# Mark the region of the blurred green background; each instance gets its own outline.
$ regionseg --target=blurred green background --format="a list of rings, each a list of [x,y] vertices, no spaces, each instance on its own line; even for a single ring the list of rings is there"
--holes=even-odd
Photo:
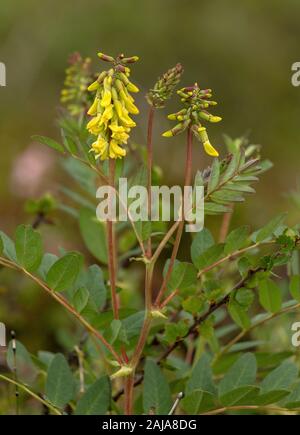
[[[248,132],[251,141],[262,145],[262,154],[274,162],[274,168],[264,176],[257,187],[257,194],[238,207],[236,221],[250,224],[254,228],[266,222],[276,212],[290,210],[290,224],[299,221],[299,208],[284,194],[296,188],[299,173],[300,141],[299,127],[300,113],[300,89],[291,85],[291,65],[300,60],[299,44],[300,38],[300,0],[213,0],[148,0],[63,0],[2,0],[0,23],[0,61],[7,65],[7,87],[0,89],[0,139],[2,150],[0,162],[0,228],[11,234],[17,224],[30,220],[23,212],[25,198],[38,196],[46,190],[56,192],[58,180],[64,181],[66,177],[61,169],[55,153],[31,142],[30,135],[37,134],[60,138],[55,121],[68,55],[77,50],[93,59],[94,71],[100,70],[103,66],[95,54],[99,51],[114,55],[120,52],[140,56],[140,61],[133,68],[132,79],[142,89],[137,99],[141,110],[139,127],[135,130],[133,138],[139,143],[145,143],[147,106],[144,96],[159,75],[178,62],[183,63],[185,70],[182,84],[189,85],[197,81],[200,86],[213,88],[218,105],[214,113],[223,116],[223,122],[209,128],[212,143],[222,152],[224,132],[235,138]],[[37,328],[43,330],[43,324],[63,324],[63,313],[53,307],[46,297],[32,299],[33,288],[24,293],[17,290],[31,285],[22,279],[13,282],[15,292],[10,293],[6,285],[8,272],[1,271],[0,292],[5,295],[6,308],[0,308],[0,316],[20,327],[39,312],[43,313],[39,321],[33,321],[23,338],[27,343],[29,336],[34,337],[33,348],[46,344],[39,334],[32,335]],[[180,139],[168,140],[159,135],[170,125],[165,116],[179,106],[175,96],[167,109],[158,113],[155,130],[155,159],[165,172],[167,184],[182,182],[182,161],[184,150]],[[67,219],[62,218],[56,227],[42,230],[50,251],[55,252],[58,245],[66,248],[81,247],[75,225]],[[194,169],[206,167],[210,160],[204,156],[201,145],[194,144]]]

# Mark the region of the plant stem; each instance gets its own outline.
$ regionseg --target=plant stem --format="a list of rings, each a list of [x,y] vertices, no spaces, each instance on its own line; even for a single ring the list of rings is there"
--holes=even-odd
[[[276,242],[274,241],[270,241],[266,242],[259,242],[244,248],[236,251],[222,258],[214,263],[199,271],[198,276],[197,274],[198,280],[203,275],[214,268],[220,265],[224,262],[235,259],[237,256],[242,255],[242,254],[258,247],[262,245],[263,244],[272,244]]]
[[[125,405],[124,412],[125,410],[125,415],[132,415],[133,411],[133,395],[134,379],[134,375],[129,375],[125,380],[124,395],[125,393]]]
[[[209,307],[208,311],[200,317],[197,319],[195,321],[191,326],[188,331],[184,336],[177,340],[170,346],[168,347],[158,360],[159,363],[168,357],[179,345],[186,338],[190,335],[196,332],[197,332],[198,325],[199,326],[212,314],[218,309],[222,306],[228,303],[229,299],[229,294],[224,297],[217,303],[212,303]],[[239,287],[235,287],[236,290]]]
[[[175,261],[177,256],[182,235],[185,222],[184,217],[185,219],[184,212],[184,196],[183,194],[182,207],[182,214],[181,219],[179,224],[173,249],[167,272],[164,279],[158,294],[155,302],[155,306],[159,306],[162,297],[166,289],[169,280],[171,276]],[[184,186],[190,186],[191,182],[192,170],[192,132],[189,127],[187,134],[186,160]]]
[[[15,385],[15,389],[16,409],[16,415],[19,415],[19,396],[18,379],[17,360],[17,354],[16,335],[14,331],[11,331],[12,344],[13,358],[13,369]]]
[[[240,341],[243,337],[257,327],[262,325],[271,320],[281,315],[291,312],[300,308],[300,303],[297,303],[290,306],[284,308],[279,311],[268,316],[257,322],[252,324],[248,329],[243,330],[238,334],[226,345],[221,349],[219,353],[215,355],[215,360],[217,360],[230,349],[231,349],[233,345]]]
[[[35,393],[32,391],[26,386],[21,383],[14,380],[10,378],[0,374],[0,379],[1,379],[16,386],[24,391],[38,401],[51,410],[54,414],[58,415],[62,415],[62,413],[50,403],[43,399]]]
[[[84,372],[84,356],[83,352],[80,348],[80,347],[76,345],[74,348],[75,351],[77,356],[78,362],[79,375],[79,379],[80,383],[79,382],[80,387],[79,391],[82,395],[85,391],[85,384],[84,377],[85,379]]]
[[[133,369],[133,373],[126,378],[124,387],[125,397],[125,415],[132,415],[133,399],[134,377],[136,367],[140,359],[150,328],[151,321],[150,314],[152,307],[152,286],[153,270],[154,264],[151,262],[146,263],[145,280],[145,319],[137,346],[130,363]],[[153,146],[152,139],[153,134],[154,108],[151,106],[149,110],[148,119],[147,146],[147,177],[148,199],[148,219],[151,219],[152,199],[151,189],[152,183]],[[151,233],[147,241],[146,252],[146,258],[151,260],[152,252],[152,248]]]
[[[116,291],[116,250],[114,228],[113,219],[111,216],[111,219],[107,221],[107,235],[108,255],[108,259],[109,277],[110,283],[112,304],[114,319],[119,320],[119,304],[118,297]],[[109,159],[109,183],[110,187],[115,188],[115,159]],[[110,197],[110,210],[112,207],[112,202]]]
[[[230,210],[231,211],[229,211],[223,215],[222,223],[221,225],[219,239],[219,243],[223,243],[225,240],[228,234],[231,220],[233,213],[234,205],[232,204],[229,206]]]
[[[221,414],[228,411],[249,410],[265,411],[282,412],[286,413],[299,412],[300,408],[289,409],[275,406],[265,405],[242,405],[240,406],[231,406],[220,408],[200,414],[201,415],[214,415]]]
[[[151,262],[153,265],[154,266],[164,248],[178,227],[180,223],[180,221],[178,220],[172,225],[161,241],[153,255],[151,259]]]
[[[202,315],[196,319],[187,332],[184,336],[175,341],[172,345],[168,347],[158,360],[160,362],[169,356],[169,354],[173,352],[184,339],[188,337],[192,334],[197,334],[198,327],[204,322],[208,319],[208,317],[221,307],[225,305],[229,302],[231,294],[244,286],[246,281],[254,274],[257,272],[265,270],[264,268],[258,268],[253,270],[249,270],[248,274],[242,279],[224,296],[217,302],[212,302],[209,306],[208,310]]]
[[[131,361],[131,365],[134,369],[136,368],[138,364],[144,348],[150,328],[151,324],[151,317],[150,313],[146,312],[144,322],[139,339],[138,343],[137,344],[136,349],[134,353]]]
[[[147,263],[146,265],[145,276],[145,303],[146,311],[151,311],[152,307],[152,288],[153,270],[153,266],[151,263]]]
[[[170,346],[166,349],[164,353],[159,357],[157,363],[159,364],[171,354],[179,345],[186,338],[191,334],[196,332],[198,326],[202,323],[214,312],[229,301],[229,294],[224,297],[217,303],[212,303],[208,309],[207,312],[197,319],[195,321],[190,327],[188,331],[184,336],[177,340]],[[143,349],[147,339],[151,324],[151,318],[148,314],[145,318],[141,333],[137,347],[135,352],[132,358],[131,365],[134,370],[134,372],[142,354]],[[122,389],[115,395],[114,400],[118,400],[121,395],[126,392],[126,388]],[[132,387],[139,385],[142,381],[144,376],[142,375],[135,381]],[[244,279],[236,285],[232,291],[238,288],[244,284]]]
[[[114,189],[115,193],[119,200],[121,205],[123,206],[127,213],[128,219],[131,225],[137,239],[142,252],[145,257],[146,253],[143,242],[140,237],[138,232],[134,221],[128,209],[126,209],[125,205],[117,189],[115,187]],[[74,155],[72,155],[72,157],[84,164],[90,168],[98,175],[102,182],[109,186],[109,179],[108,179],[99,168],[87,162],[79,157]]]
[[[4,258],[0,257],[0,263],[7,267],[20,271],[30,278],[46,291],[46,292],[75,317],[79,320],[79,321],[85,328],[88,331],[96,337],[106,348],[114,357],[120,364],[122,361],[118,354],[115,350],[106,340],[101,333],[97,330],[85,320],[77,310],[75,310],[65,298],[58,293],[53,290],[45,283],[37,277],[28,271],[14,263]]]
[[[147,144],[147,176],[148,198],[148,219],[151,219],[152,201],[152,195],[151,191],[152,183],[152,175],[153,153],[153,145],[152,141],[153,131],[153,127],[154,115],[155,111],[153,106],[150,106],[148,117],[148,121]],[[146,252],[147,258],[151,258],[152,253],[151,232],[147,242],[147,248]]]
[[[132,402],[134,383],[134,376],[136,368],[139,362],[151,327],[152,291],[151,286],[154,262],[153,263],[153,257],[151,262],[146,264],[146,272],[145,299],[146,309],[144,322],[137,346],[130,363],[133,371],[129,378],[127,378],[124,390],[125,394],[125,412],[132,413]],[[184,196],[183,194],[182,207],[182,214],[180,223],[178,225],[178,229],[170,263],[168,272],[165,278],[158,296],[155,302],[155,306],[158,306],[172,272],[173,267],[178,251],[184,226]],[[185,186],[189,186],[191,182],[192,164],[192,133],[189,128],[187,136],[187,148],[185,174]],[[158,254],[155,252],[155,262],[160,252],[158,249]],[[150,119],[150,125],[154,119]],[[164,242],[166,243],[168,239]]]
[[[177,289],[175,290],[169,294],[166,298],[160,305],[160,309],[164,308],[179,292],[179,290]]]
[[[141,357],[151,326],[151,317],[150,312],[146,309],[145,317],[143,325],[139,339],[134,353],[131,360],[130,365],[133,370],[130,376],[125,379],[124,394],[125,392],[125,411],[126,415],[132,415],[133,391],[135,385],[134,378],[136,369]]]

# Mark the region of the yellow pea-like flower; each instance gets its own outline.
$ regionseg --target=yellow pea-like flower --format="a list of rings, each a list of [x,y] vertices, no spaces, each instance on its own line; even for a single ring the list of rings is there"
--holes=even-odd
[[[135,93],[139,92],[139,88],[136,86],[131,82],[129,82],[127,86],[128,91]]]
[[[111,118],[112,120],[113,114],[113,107],[110,103],[110,105],[106,107],[101,117],[100,125],[104,124],[107,129],[107,127],[108,123]]]
[[[134,98],[131,96],[126,87],[126,86],[122,80],[118,79],[117,78],[115,82],[116,88],[116,89],[120,94],[121,97],[123,93],[124,93],[127,98],[133,103],[134,102]]]
[[[114,99],[114,106],[118,117],[120,120],[123,116],[123,107],[120,101]]]
[[[219,155],[218,151],[212,146],[209,140],[206,129],[205,127],[200,127],[198,130],[199,135],[205,151],[208,155],[215,157],[218,157]]]
[[[97,90],[100,86],[99,82],[97,80],[95,81],[90,85],[89,86],[87,89],[91,92]]]
[[[122,114],[124,115],[121,117],[120,118],[121,123],[126,127],[131,128],[135,127],[136,125],[136,123],[127,115]]]
[[[203,143],[204,150],[205,150],[207,154],[214,157],[218,157],[219,155],[218,151],[213,147],[209,141],[207,141]]]
[[[99,136],[97,140],[92,145],[91,152],[92,150],[95,154],[95,157],[98,158],[100,157],[101,160],[104,160],[108,158],[109,148],[109,143],[103,138]]]
[[[98,115],[94,118],[91,119],[87,125],[87,129],[91,132],[93,131],[90,131],[96,128],[94,127],[97,127],[100,123],[101,119],[101,115],[100,114]]]
[[[222,117],[218,116],[212,116],[210,120],[210,122],[216,123],[222,121]]]
[[[207,133],[206,128],[202,126],[202,120],[214,123],[220,122],[223,118],[210,114],[206,109],[217,104],[215,101],[211,101],[210,99],[212,95],[211,89],[200,89],[196,82],[194,85],[183,88],[177,91],[178,94],[182,103],[184,103],[184,108],[178,112],[170,114],[167,118],[173,121],[181,121],[176,126],[162,134],[165,137],[170,137],[179,134],[188,129],[200,140],[206,153],[211,156],[216,157],[220,154],[218,152],[210,143]],[[150,104],[155,105],[155,96],[151,94],[150,97]]]
[[[139,112],[138,108],[135,106],[133,98],[130,99],[123,89],[119,91],[120,98],[121,98],[125,105],[125,106],[129,113],[134,114],[138,114]]]
[[[105,90],[101,101],[101,106],[105,108],[110,105],[111,101],[111,92],[107,90]]]
[[[112,123],[109,128],[111,129],[112,133],[112,138],[113,138],[120,143],[127,143],[128,137],[129,139],[129,134],[128,134],[123,126],[118,126],[117,124],[113,125]]]
[[[113,159],[125,157],[124,156],[126,155],[126,150],[119,146],[117,141],[114,139],[113,138],[110,142],[110,146],[109,153],[110,158],[115,158]]]
[[[93,103],[89,109],[87,113],[87,114],[92,116],[97,114],[99,99],[96,97]]]
[[[120,100],[116,99],[113,94],[114,105],[117,113],[117,115],[120,121],[125,127],[132,128],[136,126],[136,123],[128,116],[128,112],[126,108],[123,105]]]
[[[171,130],[169,130],[165,132],[161,135],[164,137],[172,137],[173,135]]]
[[[125,157],[126,151],[121,145],[127,143],[131,128],[137,126],[128,114],[138,114],[139,111],[135,104],[130,92],[138,92],[138,88],[129,80],[130,70],[125,64],[129,64],[134,62],[138,59],[134,57],[125,58],[122,54],[115,60],[113,57],[100,53],[99,56],[103,60],[113,63],[112,68],[101,73],[96,81],[89,86],[89,90],[93,91],[97,91],[95,99],[88,111],[89,115],[93,116],[92,120],[88,122],[87,127],[90,133],[98,136],[97,140],[91,145],[91,151],[94,152],[96,158],[103,160],[110,158],[115,159]]]
[[[103,96],[101,102],[101,106],[105,108],[110,105],[112,97],[111,88],[112,77],[110,76],[106,77],[105,77],[103,84],[104,88],[104,91]]]

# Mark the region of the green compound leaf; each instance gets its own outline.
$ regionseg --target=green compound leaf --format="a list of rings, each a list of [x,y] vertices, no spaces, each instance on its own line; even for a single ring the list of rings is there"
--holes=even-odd
[[[143,401],[143,405],[145,414],[149,414],[149,410],[155,410],[155,415],[166,415],[170,411],[172,404],[171,394],[169,385],[161,370],[154,360],[147,359],[145,366],[144,390]]]
[[[47,284],[54,290],[59,292],[67,289],[71,287],[75,281],[80,271],[82,263],[82,257],[79,253],[75,252],[70,252],[58,260],[52,265],[47,274],[46,279]]]
[[[245,308],[239,304],[236,300],[232,299],[231,299],[228,306],[228,310],[231,317],[235,323],[243,329],[245,330],[249,328],[251,323],[250,319]]]
[[[284,361],[283,363],[268,374],[264,379],[261,384],[261,393],[267,393],[271,391],[288,390],[292,384],[296,381],[298,374],[298,369],[296,365],[288,361]]]
[[[209,248],[199,256],[196,260],[196,265],[200,270],[214,263],[221,258],[222,255],[224,251],[224,245],[222,244],[219,244],[212,246]]]
[[[207,354],[203,354],[193,369],[189,380],[187,383],[185,391],[185,397],[182,402],[183,409],[190,414],[194,415],[199,413],[201,408],[202,410],[208,407],[213,407],[215,401],[214,399],[216,392],[216,388],[213,382],[212,372],[210,364],[211,360]],[[204,407],[204,402],[206,403]],[[210,398],[210,401],[207,399]]]
[[[42,260],[43,252],[42,241],[40,233],[36,231],[29,225],[19,225],[16,231],[16,239],[15,243],[17,259],[19,264],[29,271],[33,271],[37,270]]]
[[[78,415],[105,415],[110,407],[111,397],[111,387],[109,377],[105,376],[99,379],[93,384],[89,387],[85,394],[79,399],[76,409],[75,414]]]
[[[86,306],[88,302],[90,294],[86,287],[80,287],[80,288],[76,290],[75,294],[73,296],[72,301],[75,309],[80,313],[82,312],[82,311]]]
[[[208,189],[207,187],[208,193],[209,193],[214,190],[217,186],[219,181],[220,173],[220,163],[218,159],[214,159],[211,169],[211,172],[210,177],[208,183]]]
[[[282,213],[274,218],[256,234],[255,242],[261,242],[266,240],[272,237],[274,233],[283,222],[284,221],[287,214],[288,213]]]
[[[254,385],[256,378],[256,373],[257,367],[256,360],[254,355],[250,353],[246,353],[239,358],[233,365],[225,375],[219,385],[219,396],[220,398],[231,391],[241,387]]]
[[[252,402],[256,399],[258,395],[260,390],[258,387],[251,385],[247,386],[243,386],[235,389],[226,393],[221,397],[220,398],[222,405],[226,406],[243,405],[247,405],[250,401]]]
[[[62,354],[57,354],[52,360],[48,369],[46,385],[45,393],[48,399],[51,403],[59,408],[63,407],[73,398],[75,386],[75,382],[71,371],[65,358]]]
[[[261,305],[269,312],[274,313],[280,310],[282,303],[282,299],[281,290],[271,279],[267,279],[259,282],[259,300]]]
[[[290,292],[291,294],[294,299],[300,302],[300,275],[295,275],[291,277],[290,282],[290,288],[289,286]]]
[[[227,255],[232,253],[242,248],[245,244],[248,238],[249,231],[249,227],[247,226],[243,226],[241,227],[236,229],[231,232],[230,232],[225,241],[224,253]]]
[[[2,244],[2,250],[5,257],[14,262],[17,262],[15,246],[14,242],[7,236],[4,232],[0,231],[0,237]]]
[[[198,258],[209,248],[214,245],[214,241],[213,237],[208,229],[204,228],[202,231],[198,232],[193,241],[191,247],[191,257],[193,262],[196,267],[198,267]]]
[[[35,135],[31,138],[35,141],[48,146],[49,147],[56,150],[63,154],[65,153],[64,146],[54,140],[45,136]]]

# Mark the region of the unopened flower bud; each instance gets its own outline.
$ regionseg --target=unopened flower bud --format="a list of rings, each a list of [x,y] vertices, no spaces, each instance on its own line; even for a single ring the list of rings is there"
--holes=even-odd
[[[149,104],[156,108],[163,108],[166,102],[171,96],[175,88],[179,82],[181,78],[183,72],[183,68],[181,64],[177,64],[176,66],[170,69],[160,77],[153,87],[148,93],[146,97]]]
[[[114,62],[114,58],[111,56],[109,56],[99,52],[98,54],[97,54],[100,59],[107,62]]]

